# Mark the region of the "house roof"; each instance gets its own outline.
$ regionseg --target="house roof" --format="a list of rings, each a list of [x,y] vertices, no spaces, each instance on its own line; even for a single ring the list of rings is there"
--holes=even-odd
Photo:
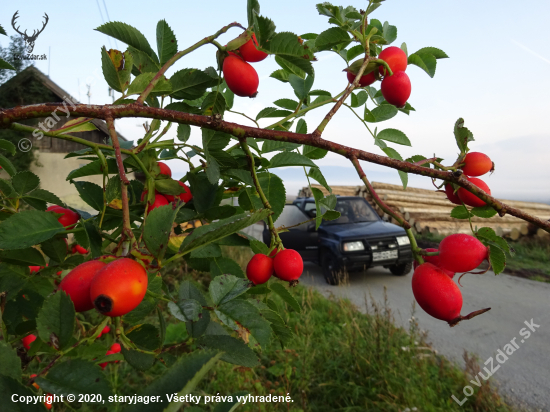
[[[76,99],[54,82],[50,78],[35,67],[31,65],[25,69],[20,73],[8,81],[10,81],[16,78],[21,74],[26,73],[31,73],[39,79],[43,85],[47,88],[62,100],[66,97],[70,97],[73,102],[77,104],[81,103]],[[90,122],[93,124],[101,131],[105,134],[109,135],[108,127],[104,121],[99,119],[94,119]],[[129,141],[123,136],[117,132],[118,138],[124,141]]]

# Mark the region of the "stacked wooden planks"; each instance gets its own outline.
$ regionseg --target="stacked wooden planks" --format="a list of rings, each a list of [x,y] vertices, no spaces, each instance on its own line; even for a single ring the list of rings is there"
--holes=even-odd
[[[456,206],[447,199],[445,193],[432,190],[408,187],[405,191],[400,185],[374,182],[372,184],[379,197],[389,206],[393,209],[400,212],[409,222],[417,232],[438,234],[445,235],[453,233],[470,233],[469,220],[460,220],[450,217],[451,210]],[[533,235],[544,236],[548,233],[518,218],[508,215],[501,217],[497,216],[487,219],[472,217],[472,225],[482,227],[492,227],[500,236],[504,235],[516,240],[523,235]],[[361,196],[367,199],[381,217],[389,221],[393,221],[374,201],[364,186],[332,186],[333,194],[344,196]],[[498,199],[509,205],[519,208],[528,213],[539,217],[545,220],[550,219],[550,208],[548,204]],[[300,192],[299,196],[312,196],[309,187],[305,187]],[[312,187],[319,188],[325,195],[329,192],[321,185],[312,185]]]

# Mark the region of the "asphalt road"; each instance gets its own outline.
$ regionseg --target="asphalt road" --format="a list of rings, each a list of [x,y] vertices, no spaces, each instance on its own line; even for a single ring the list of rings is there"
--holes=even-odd
[[[495,372],[489,381],[499,387],[502,394],[510,396],[517,402],[535,410],[550,411],[550,284],[504,275],[495,276],[491,271],[483,275],[466,275],[461,279],[464,303],[462,315],[482,308],[491,307],[489,312],[451,328],[444,322],[432,318],[417,306],[415,316],[421,329],[428,331],[428,340],[437,351],[463,365],[464,350],[477,355],[482,364],[492,356],[495,370],[499,364],[495,357],[513,338],[519,347],[505,360]],[[412,273],[402,277],[393,276],[387,269],[373,268],[364,273],[350,273],[349,284],[344,286],[330,286],[324,280],[320,267],[307,262],[301,280],[302,284],[312,286],[326,296],[332,293],[336,296],[349,298],[361,311],[366,311],[365,295],[370,301],[370,294],[377,302],[383,302],[384,290],[386,285],[389,305],[393,312],[397,323],[408,329],[414,299],[411,287]],[[527,339],[519,333],[524,327],[532,334]],[[456,396],[460,401],[466,396],[457,392]],[[525,323],[531,323],[532,333]],[[491,370],[490,364],[486,367]]]

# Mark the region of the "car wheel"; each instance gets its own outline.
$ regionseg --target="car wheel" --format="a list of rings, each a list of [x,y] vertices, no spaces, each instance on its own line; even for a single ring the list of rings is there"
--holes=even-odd
[[[413,265],[413,261],[402,264],[394,265],[393,265],[389,267],[389,269],[393,275],[398,276],[403,276],[407,274],[411,271]]]
[[[322,251],[322,252],[321,267],[322,265],[323,274],[325,278],[327,283],[331,285],[339,285],[342,280],[342,273],[340,265],[335,255],[327,250]]]

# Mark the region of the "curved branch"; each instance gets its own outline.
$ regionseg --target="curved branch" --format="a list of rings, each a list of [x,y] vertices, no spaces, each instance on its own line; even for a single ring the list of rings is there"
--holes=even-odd
[[[248,137],[310,145],[315,147],[322,148],[350,159],[355,158],[410,173],[421,175],[452,182],[466,189],[490,205],[502,216],[509,214],[534,224],[550,233],[550,221],[546,221],[505,204],[491,196],[467,180],[461,173],[434,169],[356,149],[317,137],[310,134],[300,134],[284,131],[261,129],[220,120],[216,120],[209,116],[199,115],[171,110],[143,106],[134,103],[129,105],[107,106],[81,104],[69,109],[71,115],[77,117],[89,117],[105,119],[110,115],[114,118],[124,118],[133,117],[154,118],[186,124],[229,133],[238,138]],[[10,128],[12,123],[21,120],[30,119],[49,116],[58,103],[47,103],[43,104],[15,107],[10,109],[0,110],[0,128]]]

